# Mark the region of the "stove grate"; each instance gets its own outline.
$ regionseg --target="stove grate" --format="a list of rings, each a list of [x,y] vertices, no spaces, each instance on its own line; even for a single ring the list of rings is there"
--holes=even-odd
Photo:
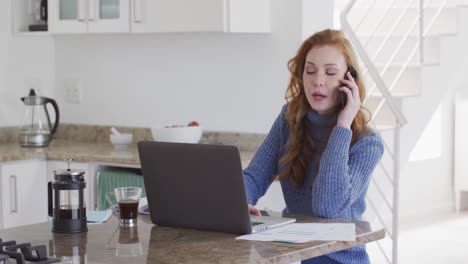
[[[14,259],[16,262],[16,264],[24,264],[29,263],[44,264],[55,263],[60,262],[60,259],[54,258],[49,258],[47,255],[47,250],[45,245],[32,246],[28,243],[17,244],[15,240],[3,242],[0,238],[0,264],[5,264],[8,258]],[[1,256],[5,256],[3,261]]]

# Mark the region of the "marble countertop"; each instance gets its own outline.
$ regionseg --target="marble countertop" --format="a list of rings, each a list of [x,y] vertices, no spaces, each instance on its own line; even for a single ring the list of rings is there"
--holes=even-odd
[[[17,143],[8,143],[0,144],[0,162],[14,161],[41,158],[49,160],[62,160],[68,157],[73,157],[76,161],[89,162],[93,162],[107,164],[114,164],[131,167],[140,167],[140,162],[136,145],[132,144],[126,149],[117,149],[112,145],[108,143],[101,143],[81,142],[62,140],[54,140],[48,147],[42,148],[23,148]],[[253,156],[255,152],[251,151],[241,151],[241,155],[242,165],[245,167]]]
[[[15,240],[19,243],[31,242],[33,246],[42,244],[47,246],[49,254],[56,257],[71,257],[83,259],[81,263],[230,263],[271,263],[284,264],[302,260],[338,251],[384,238],[386,232],[382,229],[372,230],[368,222],[356,221],[356,241],[349,242],[339,241],[313,241],[301,244],[239,240],[235,240],[235,234],[164,227],[159,227],[152,224],[147,216],[139,216],[137,228],[119,228],[116,217],[111,217],[106,223],[98,225],[88,225],[89,232],[79,234],[57,234],[51,232],[51,222],[32,225],[9,229],[0,230],[0,238],[4,241]],[[353,222],[345,220],[335,220],[293,215],[300,222]],[[132,253],[136,256],[120,256]]]

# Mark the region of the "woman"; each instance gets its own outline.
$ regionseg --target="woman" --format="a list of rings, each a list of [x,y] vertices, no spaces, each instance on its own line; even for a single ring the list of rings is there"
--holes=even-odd
[[[291,76],[286,95],[287,104],[283,107],[265,140],[257,151],[249,165],[244,171],[244,177],[250,213],[260,215],[260,211],[253,206],[265,193],[275,178],[280,180],[286,205],[285,212],[327,218],[342,218],[354,220],[360,220],[365,209],[365,198],[372,172],[384,153],[382,138],[366,127],[369,117],[361,104],[365,94],[365,87],[361,78],[356,56],[350,43],[340,31],[332,30],[325,30],[315,34],[303,42],[296,55],[289,61],[288,66]],[[302,263],[370,263],[364,245],[354,248],[307,260]],[[341,100],[341,93],[347,100]],[[354,78],[350,72],[354,70]]]

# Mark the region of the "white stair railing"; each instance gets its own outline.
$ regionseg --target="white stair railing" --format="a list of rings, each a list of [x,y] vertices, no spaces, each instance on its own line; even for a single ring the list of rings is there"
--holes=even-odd
[[[390,10],[396,6],[395,0],[386,6],[385,14],[376,21],[370,21],[374,26],[364,42],[360,40],[357,31],[366,21],[376,1],[366,7],[356,26],[352,27],[348,20],[348,16],[351,10],[355,6],[356,0],[350,0],[341,13],[341,28],[353,45],[365,68],[364,74],[368,73],[375,84],[371,86],[363,103],[366,104],[371,98],[375,98],[374,90],[377,89],[379,101],[372,114],[370,125],[379,130],[380,126],[378,116],[385,105],[390,111],[394,120],[392,130],[393,134],[390,140],[384,138],[385,154],[389,159],[382,160],[378,167],[384,181],[377,181],[374,176],[371,182],[374,191],[372,197],[369,191],[366,201],[374,213],[377,222],[382,225],[386,232],[387,239],[391,240],[390,253],[383,242],[377,240],[377,245],[387,263],[398,264],[399,200],[400,154],[400,128],[405,125],[407,121],[396,102],[391,93],[414,57],[419,49],[420,61],[421,65],[423,61],[424,39],[437,18],[447,3],[447,0],[443,0],[428,25],[424,25],[424,9],[431,4],[432,0],[424,6],[424,0],[419,0],[418,15],[407,25],[407,29],[395,49],[385,63],[382,70],[378,71],[375,65],[377,57],[392,36],[397,35],[396,29],[409,9],[414,5],[412,0],[408,1],[404,8],[385,35],[375,54],[371,58],[365,47],[373,38],[383,21],[388,15]],[[418,40],[393,79],[388,87],[382,76],[392,64],[418,23],[419,27]],[[387,216],[382,212],[382,207],[391,213],[391,217]],[[388,4],[388,0],[380,0]],[[387,223],[390,217],[391,223]]]

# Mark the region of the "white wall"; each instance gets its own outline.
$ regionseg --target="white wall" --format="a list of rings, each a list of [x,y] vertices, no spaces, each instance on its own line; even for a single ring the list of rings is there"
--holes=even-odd
[[[419,142],[413,150],[414,153],[419,153],[420,159],[416,155],[403,165],[400,183],[400,219],[402,223],[409,223],[444,213],[452,212],[454,210],[453,181],[453,126],[454,122],[453,101],[452,93],[448,93],[442,99],[436,110],[435,117],[428,125],[421,138],[423,142]],[[423,150],[427,147],[434,147],[437,151],[431,151],[430,156],[424,156],[422,151],[418,151],[421,147]]]
[[[464,210],[468,209],[468,200],[466,200],[466,195],[468,192],[468,165],[467,161],[468,153],[468,139],[466,135],[468,134],[468,89],[464,89],[456,94],[455,103],[455,131],[454,142],[455,140],[454,149],[454,170],[455,176],[454,181],[456,196],[455,195],[456,207],[458,209]],[[464,87],[468,87],[468,83],[464,83]]]
[[[25,96],[29,87],[33,86],[40,89],[40,94],[46,96],[53,96],[54,88],[54,44],[52,38],[43,36],[39,37],[29,37],[13,36],[11,32],[11,1],[0,1],[0,126],[15,126],[20,124],[24,115],[24,107],[19,97]]]
[[[335,12],[335,4],[336,0],[332,0],[322,1],[321,0],[319,4],[317,0],[302,0],[302,38],[305,39],[317,31],[317,29],[332,28],[334,27],[334,16],[338,15],[340,14]]]
[[[212,33],[121,35],[90,35],[60,36],[56,38],[56,93],[62,107],[63,122],[94,124],[110,124],[132,126],[148,126],[181,123],[197,120],[208,130],[258,132],[267,132],[284,102],[284,94],[288,80],[287,60],[294,55],[302,39],[301,26],[302,0],[272,0],[272,34],[228,34]],[[65,87],[66,81],[80,79],[82,84],[82,100],[80,104],[71,104],[64,101]],[[315,31],[321,30],[324,24],[317,21]],[[317,3],[315,12],[319,12],[321,5]]]

